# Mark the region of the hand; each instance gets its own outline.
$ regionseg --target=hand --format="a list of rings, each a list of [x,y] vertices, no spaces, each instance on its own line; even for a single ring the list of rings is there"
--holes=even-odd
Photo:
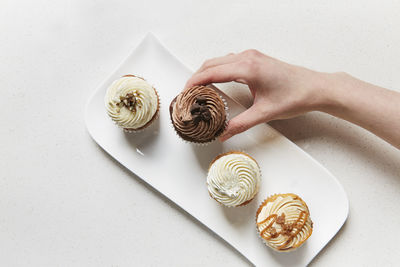
[[[233,81],[245,84],[247,84],[254,99],[253,104],[250,108],[229,121],[227,128],[220,138],[223,141],[260,123],[278,119],[285,119],[294,117],[309,111],[317,109],[324,101],[324,94],[323,90],[325,81],[325,74],[313,71],[300,67],[288,64],[263,54],[255,50],[247,50],[238,54],[229,54],[225,56],[207,60],[195,74],[187,81],[186,88],[196,85],[227,82]]]

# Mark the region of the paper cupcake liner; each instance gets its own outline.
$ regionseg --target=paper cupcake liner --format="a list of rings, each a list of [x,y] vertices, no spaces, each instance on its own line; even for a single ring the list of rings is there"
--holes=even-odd
[[[216,136],[212,139],[209,141],[205,142],[201,142],[191,141],[183,139],[177,131],[173,123],[172,118],[170,119],[170,123],[175,133],[179,138],[181,140],[185,143],[188,144],[194,145],[199,147],[203,147],[207,146],[213,142],[220,136],[222,135],[222,134],[226,129],[229,119],[229,109],[227,103],[227,101],[221,96],[223,95],[218,94],[224,104],[225,115],[225,119],[223,129],[220,134]]]
[[[154,85],[151,85],[157,97],[158,104],[156,112],[150,120],[143,126],[137,129],[127,128],[118,124],[116,121],[112,120],[114,123],[116,125],[126,133],[140,133],[144,131],[152,125],[153,125],[154,121],[155,121],[159,118],[160,114],[161,101],[159,95],[158,91],[155,89]],[[129,74],[121,76],[124,77],[134,77],[139,78],[147,82],[145,79],[140,76]]]
[[[213,197],[209,194],[212,199],[219,205],[225,208],[242,208],[246,207],[249,203],[253,201],[254,197],[252,199],[245,202],[239,205],[235,206],[228,206],[220,202]]]
[[[210,197],[215,200],[218,204],[224,207],[233,208],[244,207],[251,203],[257,195],[259,191],[261,184],[262,174],[261,169],[257,161],[245,151],[237,150],[229,150],[229,151],[222,153],[218,155],[210,162],[208,170],[209,170],[213,163],[219,159],[220,158],[226,155],[238,153],[239,154],[243,154],[255,161],[259,169],[260,177],[260,181],[256,190],[256,192],[252,198],[238,205],[234,206],[229,206],[224,204],[220,202],[211,195],[209,191],[209,193]],[[206,181],[207,191],[208,189],[208,185]],[[208,172],[207,170],[207,174],[208,176]]]
[[[258,237],[261,239],[264,244],[273,250],[280,253],[286,253],[294,251],[301,247],[308,239],[311,236],[312,232],[313,229],[311,227],[311,232],[309,236],[302,241],[302,242],[299,246],[286,250],[280,250],[276,248],[271,246],[262,236],[257,224],[257,219],[259,214],[266,203],[271,199],[278,196],[279,195],[284,195],[286,194],[279,193],[277,194],[272,194],[262,201],[258,208],[256,212],[255,220],[256,230],[255,228]],[[303,199],[302,202],[307,206]],[[285,193],[288,194],[295,194],[293,193]]]

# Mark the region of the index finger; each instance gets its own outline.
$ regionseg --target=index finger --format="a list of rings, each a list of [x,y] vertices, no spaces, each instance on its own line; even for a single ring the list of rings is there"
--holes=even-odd
[[[185,89],[196,85],[202,85],[212,83],[218,83],[235,81],[243,83],[245,76],[244,69],[241,67],[240,62],[235,62],[233,63],[225,64],[212,67],[205,70],[201,72],[196,73],[186,82]]]
[[[196,72],[201,72],[209,68],[214,67],[220,65],[232,63],[239,60],[239,58],[238,54],[230,53],[226,55],[221,57],[212,58],[205,61],[202,65]]]

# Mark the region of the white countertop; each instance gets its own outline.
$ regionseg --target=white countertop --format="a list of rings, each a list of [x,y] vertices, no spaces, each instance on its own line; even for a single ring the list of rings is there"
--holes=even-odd
[[[187,1],[37,1],[3,1],[0,10],[0,111],[0,140],[0,266],[191,266],[247,266],[249,262],[181,209],[137,179],[98,147],[86,131],[83,118],[85,104],[90,94],[118,65],[150,30],[186,65],[195,69],[207,58],[254,48],[286,61],[322,71],[345,71],[357,77],[385,87],[400,91],[400,16],[400,1],[378,1],[286,1],[198,1],[194,3]],[[273,126],[330,170],[344,186],[350,200],[350,215],[344,227],[310,265],[315,266],[395,266],[400,259],[397,249],[400,218],[400,152],[359,127],[324,114],[312,113],[292,120],[272,122]],[[250,96],[241,86],[227,85],[221,88],[244,105],[250,105]]]

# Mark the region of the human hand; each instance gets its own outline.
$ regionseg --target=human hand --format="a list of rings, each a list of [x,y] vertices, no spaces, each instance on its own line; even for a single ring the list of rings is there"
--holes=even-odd
[[[247,50],[237,54],[229,54],[225,56],[207,60],[201,67],[186,83],[186,88],[196,85],[228,82],[232,81],[247,84],[254,99],[253,104],[250,108],[233,118],[229,121],[225,132],[221,135],[220,140],[223,141],[260,123],[278,119],[285,119],[297,116],[309,111],[317,109],[324,101],[324,95],[323,91],[325,80],[325,74],[313,71],[302,67],[291,65],[268,56],[256,50]]]

